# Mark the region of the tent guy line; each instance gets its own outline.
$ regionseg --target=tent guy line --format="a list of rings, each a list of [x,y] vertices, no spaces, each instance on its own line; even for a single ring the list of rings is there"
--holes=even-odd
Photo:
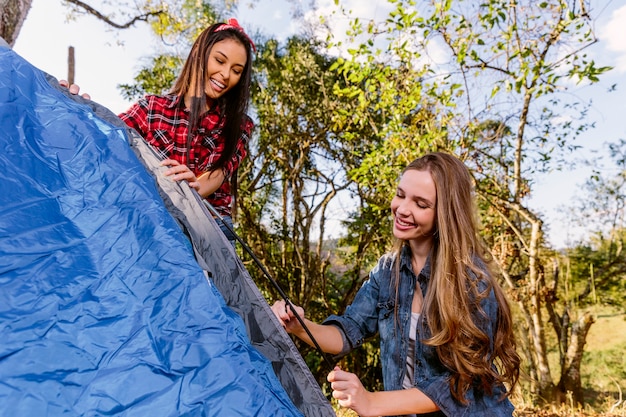
[[[222,217],[212,205],[204,199],[202,200],[212,215],[220,221],[232,234],[250,256],[285,301],[313,343],[316,349],[319,353],[330,370],[334,369],[335,366],[322,349],[304,322],[303,318],[299,315],[295,309],[293,304],[287,295],[274,278],[270,274],[249,246],[233,229]]]

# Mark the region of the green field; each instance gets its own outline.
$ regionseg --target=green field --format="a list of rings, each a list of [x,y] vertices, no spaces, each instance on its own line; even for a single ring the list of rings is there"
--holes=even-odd
[[[596,321],[592,326],[590,330],[583,360],[583,367],[581,371],[582,383],[586,390],[586,399],[597,411],[608,412],[612,407],[614,412],[622,411],[619,415],[626,415],[626,407],[623,402],[619,406],[613,407],[620,399],[626,396],[626,314],[622,311],[607,309],[602,309],[596,312]]]

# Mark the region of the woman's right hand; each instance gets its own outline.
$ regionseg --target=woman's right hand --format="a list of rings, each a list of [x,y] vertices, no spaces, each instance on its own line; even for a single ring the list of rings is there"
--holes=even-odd
[[[170,176],[173,181],[179,181],[186,180],[192,188],[198,190],[199,186],[197,178],[195,175],[187,165],[179,163],[178,161],[171,159],[166,159],[160,162],[160,166],[166,166],[169,168],[162,173],[169,178]]]
[[[278,300],[270,307],[283,327],[285,328],[288,333],[292,333],[300,331],[303,329],[302,326],[293,311],[286,302],[285,300]],[[293,305],[293,307],[300,318],[304,319],[304,311],[301,307]]]

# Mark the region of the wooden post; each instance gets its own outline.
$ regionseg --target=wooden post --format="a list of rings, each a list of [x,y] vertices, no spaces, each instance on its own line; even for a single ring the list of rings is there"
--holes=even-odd
[[[597,298],[595,286],[595,279],[594,272],[593,263],[590,263],[590,271],[591,287],[593,303],[596,304],[597,304]]]
[[[74,48],[73,46],[69,46],[68,53],[68,81],[70,85],[74,84],[75,76],[75,63]]]

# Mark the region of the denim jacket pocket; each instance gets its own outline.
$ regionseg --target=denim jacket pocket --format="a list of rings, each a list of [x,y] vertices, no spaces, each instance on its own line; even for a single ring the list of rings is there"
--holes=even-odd
[[[394,334],[394,327],[397,326],[394,313],[395,309],[395,301],[387,301],[385,302],[380,302],[377,304],[378,312],[378,320],[379,332],[381,336],[386,335],[390,335]],[[386,337],[383,339],[387,339]]]
[[[387,318],[393,313],[395,305],[394,301],[389,301],[385,302],[380,302],[376,305],[379,311],[379,319],[382,320]]]

